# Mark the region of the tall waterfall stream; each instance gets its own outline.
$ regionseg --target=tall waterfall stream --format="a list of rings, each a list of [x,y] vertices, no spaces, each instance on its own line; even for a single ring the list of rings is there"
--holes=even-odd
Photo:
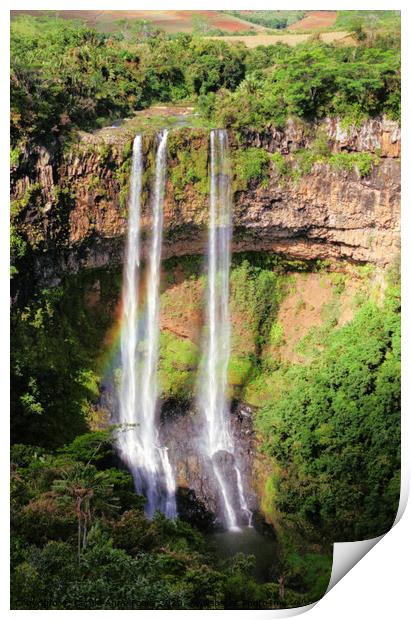
[[[159,509],[169,518],[176,517],[175,483],[167,448],[160,445],[157,414],[157,371],[159,340],[159,295],[164,196],[167,154],[167,133],[165,129],[158,137],[152,205],[152,226],[149,250],[145,312],[139,312],[138,292],[142,278],[140,232],[143,161],[141,136],[136,136],[133,146],[132,171],[130,185],[129,219],[123,289],[123,316],[121,336],[121,359],[122,377],[119,393],[120,423],[126,427],[119,435],[119,449],[121,456],[132,472],[137,492],[147,496],[146,513],[150,517]]]
[[[230,428],[229,409],[226,395],[227,391],[227,375],[230,351],[229,279],[230,275],[232,226],[231,209],[231,190],[227,133],[223,130],[212,130],[210,136],[210,164],[211,168],[210,197],[210,216],[207,261],[206,332],[203,363],[201,369],[198,402],[206,421],[205,449],[211,461],[215,477],[218,483],[225,513],[225,522],[228,528],[234,530],[239,528],[235,496],[237,492],[241,511],[246,513],[249,525],[251,521],[251,514],[246,504],[240,471],[234,457],[234,444]],[[229,484],[225,474],[226,470],[224,454],[231,454],[235,475],[236,488]]]

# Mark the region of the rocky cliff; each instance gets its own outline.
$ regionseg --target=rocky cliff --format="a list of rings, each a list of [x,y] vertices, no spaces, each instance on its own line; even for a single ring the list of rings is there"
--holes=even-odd
[[[327,137],[335,151],[380,153],[383,157],[399,158],[401,151],[401,130],[397,122],[385,118],[377,119],[369,119],[358,126],[348,125],[334,118],[328,118],[323,121],[310,124],[289,120],[285,128],[281,130],[269,126],[264,132],[248,131],[245,135],[245,142],[249,145],[265,148],[271,152],[279,151],[283,154],[288,154],[303,148],[310,148],[319,132],[323,133]]]
[[[343,128],[337,121],[328,120],[319,126],[308,126],[290,122],[283,131],[268,130],[263,134],[251,133],[245,136],[241,147],[234,136],[230,137],[233,160],[233,222],[234,226],[233,251],[269,250],[297,259],[341,259],[387,265],[398,252],[400,216],[400,129],[395,123],[385,120],[368,121],[359,128]],[[38,147],[24,154],[12,172],[12,209],[15,227],[30,247],[30,271],[44,284],[56,283],[64,272],[76,272],[83,268],[117,264],[122,261],[123,241],[127,223],[127,198],[131,153],[132,132],[128,129],[113,128],[89,134],[81,134],[78,141],[63,150],[56,145],[48,148]],[[205,245],[208,210],[208,130],[176,127],[169,134],[169,164],[164,224],[164,257],[202,253]],[[331,153],[373,152],[373,162],[366,174],[360,173],[356,166],[334,168],[327,159],[321,158],[302,174],[293,174],[294,152],[310,149],[319,131],[326,136]],[[287,175],[278,165],[278,160],[268,162],[265,172],[241,180],[241,149],[262,149],[266,153],[279,153],[290,168]],[[155,137],[149,131],[144,139],[146,163],[144,212],[147,229],[150,217],[149,197]]]

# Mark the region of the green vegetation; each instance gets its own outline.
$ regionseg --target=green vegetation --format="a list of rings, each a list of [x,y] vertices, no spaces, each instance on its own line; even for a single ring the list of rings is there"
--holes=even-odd
[[[340,153],[332,155],[329,159],[329,165],[337,170],[343,170],[350,171],[356,168],[358,171],[361,177],[367,176],[371,171],[373,164],[378,163],[378,158],[369,153],[364,152],[360,153]]]
[[[399,418],[400,404],[400,341],[399,288],[392,285],[387,289],[383,309],[370,301],[363,304],[352,322],[323,336],[315,358],[306,365],[294,365],[282,369],[281,391],[258,412],[257,420],[266,451],[282,469],[275,479],[271,497],[272,506],[280,512],[288,527],[293,524],[310,540],[358,540],[375,537],[389,530],[396,515],[399,494],[400,456]]]
[[[207,148],[208,140],[208,132],[206,133],[202,130],[191,130],[188,136],[185,131],[181,131],[175,132],[171,132],[169,138],[168,151],[170,160],[170,177],[173,187],[173,196],[177,201],[182,200],[186,197],[187,186],[191,186],[193,190],[203,196],[207,194],[209,190],[208,163],[208,152]]]
[[[109,124],[112,120],[145,108],[155,102],[180,101],[223,88],[234,89],[244,77],[246,49],[239,45],[229,45],[222,41],[210,41],[182,34],[171,38],[161,32],[137,28],[131,32],[131,36],[119,32],[109,35],[100,33],[75,21],[44,17],[21,16],[11,22],[11,126],[13,148],[29,140],[44,142],[61,135],[68,135],[73,128],[87,129]]]
[[[239,608],[264,609],[305,604],[319,598],[327,587],[332,556],[328,541],[372,537],[389,529],[397,508],[399,473],[399,323],[397,283],[393,274],[383,304],[369,293],[353,320],[337,330],[338,302],[346,284],[346,274],[329,274],[325,261],[310,265],[301,261],[286,261],[266,252],[234,255],[231,277],[232,353],[228,377],[234,395],[257,404],[256,420],[264,451],[273,462],[273,475],[266,481],[263,507],[274,523],[282,552],[272,569],[273,582],[257,583],[252,574],[253,559],[241,555],[222,562],[201,532],[181,521],[169,522],[159,515],[150,523],[143,514],[143,499],[134,493],[130,474],[115,467],[111,436],[120,430],[87,432],[95,410],[102,368],[101,355],[108,346],[107,338],[119,289],[121,275],[97,271],[68,279],[60,288],[43,292],[30,305],[13,317],[13,339],[12,558],[12,608],[59,609],[188,608]],[[288,337],[276,316],[283,296],[296,290],[291,271],[316,271],[332,280],[336,293],[324,309],[322,327],[312,336],[303,365],[280,362],[274,352]],[[193,396],[199,352],[193,342],[163,330],[160,345],[160,382],[164,397],[186,402]],[[165,262],[168,286],[184,280],[187,291],[197,287],[202,268],[201,257],[172,258]],[[166,311],[172,313],[171,298],[166,285],[161,296]],[[357,274],[367,283],[374,273],[365,265]],[[277,579],[285,579],[285,593],[282,599]]]
[[[11,608],[16,609],[267,609],[307,604],[322,595],[325,588],[314,579],[311,583],[305,572],[303,581],[294,579],[298,592],[287,586],[282,597],[276,583],[258,583],[253,576],[254,557],[238,554],[227,560],[219,559],[214,548],[200,532],[181,520],[171,521],[158,514],[149,522],[142,509],[145,499],[135,494],[130,473],[113,467],[113,441],[119,430],[115,430],[82,435],[59,451],[51,452],[40,447],[17,444],[12,447],[11,514],[13,536],[11,552]],[[330,562],[321,573],[329,576]],[[318,563],[322,556],[314,556]]]
[[[30,208],[37,215],[41,210],[44,205],[40,183],[33,183],[27,185],[23,194],[19,199],[11,200],[10,203],[11,255],[11,263],[16,274],[20,269],[20,265],[24,263],[23,259],[28,255],[30,249],[38,249],[45,236],[44,226],[36,226],[36,222],[32,222],[27,226],[24,220]],[[59,211],[57,219],[59,223],[64,216],[64,207]],[[65,202],[63,195],[61,202],[63,207]],[[52,198],[57,201],[58,197],[57,194]]]
[[[220,125],[230,127],[240,133],[250,129],[261,130],[270,125],[282,127],[289,116],[310,120],[327,116],[351,116],[360,114],[365,117],[373,117],[384,113],[398,121],[400,117],[400,68],[399,49],[382,37],[377,37],[373,46],[341,47],[318,43],[309,43],[292,48],[282,44],[271,46],[249,58],[247,76],[233,92],[223,89],[200,102],[203,113]]]
[[[18,269],[16,265],[26,254],[27,248],[27,243],[24,238],[20,235],[15,226],[14,227],[12,223],[10,226],[10,259],[11,269],[10,273],[11,277],[18,274]]]
[[[282,285],[282,276],[269,269],[263,267],[252,265],[246,259],[232,268],[231,275],[231,293],[230,304],[233,312],[240,313],[247,327],[247,332],[254,340],[257,346],[261,347],[266,341],[270,333],[272,320],[276,313],[283,292]]]
[[[129,195],[129,183],[131,167],[131,155],[127,147],[127,153],[128,157],[125,157],[123,161],[115,170],[114,174],[117,181],[119,185],[119,194],[118,192],[120,207],[125,214],[127,210],[127,203]]]
[[[346,10],[342,11],[337,11],[337,17],[334,25],[334,29],[339,30],[347,30],[357,32],[361,29],[364,30],[389,29],[400,29],[400,11],[394,10]]]
[[[374,166],[378,166],[380,159],[378,155],[366,152],[350,152],[332,153],[326,137],[319,133],[310,147],[299,150],[289,155],[283,155],[279,152],[269,153],[263,148],[252,147],[247,149],[239,147],[234,151],[232,159],[233,164],[233,191],[246,191],[251,181],[256,182],[263,187],[268,184],[270,167],[281,180],[291,179],[298,182],[304,175],[309,174],[316,163],[329,165],[332,170],[350,172],[356,170],[361,177],[367,177],[371,172]]]
[[[330,150],[326,153],[319,153],[314,144],[312,148],[298,151],[288,160],[278,154],[275,160],[275,165],[279,175],[283,177],[290,177],[296,181],[305,175],[310,173],[314,164],[317,163],[328,164],[332,170],[350,172],[356,169],[361,178],[369,175],[374,165],[378,165],[379,161],[379,156],[366,152],[344,152],[332,154]]]
[[[271,159],[274,168],[277,174],[281,177],[286,177],[290,175],[292,170],[291,164],[289,160],[279,152],[277,151],[271,155]]]
[[[17,167],[19,162],[20,156],[20,149],[16,148],[11,148],[10,153],[10,168],[12,168]]]
[[[268,177],[270,158],[269,153],[263,149],[254,147],[235,150],[232,158],[233,176],[233,191],[246,190],[248,185],[251,180],[258,181],[263,185],[268,181]]]
[[[88,417],[92,412],[91,403],[95,402],[99,389],[100,356],[104,353],[104,336],[112,325],[113,304],[119,291],[120,275],[102,272],[86,273],[68,280],[64,285],[39,293],[25,308],[15,311],[12,316],[13,344],[11,358],[12,380],[12,395],[11,399],[12,417],[11,425],[13,442],[30,443],[55,447],[73,439],[86,430]],[[93,303],[94,290],[102,303]]]
[[[160,344],[159,381],[162,395],[166,398],[176,398],[182,400],[193,397],[194,393],[196,377],[196,370],[198,363],[198,348],[190,340],[177,337],[169,331],[161,332]]]
[[[388,17],[377,21],[372,35],[354,48],[311,42],[291,48],[284,44],[248,49],[242,45],[185,34],[169,35],[144,23],[128,24],[114,33],[104,34],[75,21],[46,17],[20,16],[11,23],[11,75],[12,167],[18,163],[18,154],[26,141],[47,142],[59,136],[67,136],[75,128],[88,129],[108,124],[114,119],[130,115],[155,103],[197,101],[199,110],[206,119],[241,132],[246,129],[262,129],[269,125],[282,126],[288,116],[306,119],[322,118],[327,115],[345,117],[370,117],[382,114],[400,120],[400,78],[399,37],[395,29],[381,30],[380,25],[388,23]],[[287,24],[301,12],[288,11]],[[273,19],[275,11],[254,12]]]
[[[294,11],[277,10],[247,11],[247,12],[236,10],[226,10],[222,12],[247,21],[251,23],[256,24],[273,29],[284,29],[303,18],[305,13],[304,11],[300,11],[292,10]]]

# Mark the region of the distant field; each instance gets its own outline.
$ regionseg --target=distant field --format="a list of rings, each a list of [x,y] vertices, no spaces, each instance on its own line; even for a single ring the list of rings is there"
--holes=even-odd
[[[232,43],[237,41],[242,42],[249,48],[254,48],[260,45],[272,45],[281,42],[293,46],[306,41],[310,38],[311,34],[287,34],[269,35],[260,34],[253,36],[231,36],[227,37],[223,36],[219,37],[207,37],[211,39],[217,38]],[[353,45],[355,42],[348,32],[340,32],[337,31],[333,32],[320,33],[320,39],[326,43],[337,42],[347,45]]]
[[[53,15],[68,19],[77,19],[103,32],[114,32],[122,27],[117,23],[121,20],[145,20],[171,34],[179,32],[197,32],[207,36],[208,32],[213,37],[212,29],[228,33],[254,32],[258,34],[242,39],[248,47],[255,47],[260,44],[265,45],[281,40],[291,45],[303,40],[292,38],[299,33],[320,32],[331,31],[332,38],[323,40],[339,40],[345,37],[347,30],[351,30],[353,22],[361,22],[364,28],[377,28],[400,27],[400,11],[320,11],[270,11],[255,11],[251,10],[229,11],[197,10],[193,11],[181,10],[137,10],[133,11],[123,10],[104,10],[100,11],[86,10],[68,10],[52,11],[19,10],[11,12],[12,18],[19,14],[30,14],[34,16]],[[281,27],[277,26],[279,21],[284,23]]]
[[[337,18],[337,11],[310,11],[309,14],[299,21],[289,26],[288,30],[296,31],[301,30],[305,31],[308,30],[314,30],[330,28],[334,25]]]
[[[310,11],[292,10],[227,10],[223,12],[232,16],[237,17],[253,24],[258,24],[269,29],[280,30],[285,29],[292,24],[301,20]]]
[[[358,25],[359,23],[363,28],[386,29],[400,29],[401,23],[401,11],[397,10],[376,10],[372,11],[368,10],[345,10],[341,11],[337,11],[337,16],[334,28],[343,30],[351,28],[354,23]]]
[[[193,27],[208,29],[207,28],[224,30],[228,32],[238,32],[252,30],[259,32],[266,32],[265,28],[259,25],[249,23],[239,18],[218,11],[206,10],[192,11],[152,10],[142,10],[128,11],[124,10],[114,11],[82,11],[78,10],[56,11],[38,11],[26,10],[24,11],[12,11],[12,17],[22,13],[34,15],[53,14],[66,19],[78,19],[100,30],[109,32],[116,29],[116,21],[125,19],[133,20],[146,20],[171,34],[179,32],[192,32]]]

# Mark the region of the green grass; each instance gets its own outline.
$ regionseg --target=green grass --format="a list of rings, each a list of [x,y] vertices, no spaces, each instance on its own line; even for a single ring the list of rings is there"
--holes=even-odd
[[[193,396],[196,380],[196,369],[198,364],[199,354],[198,347],[188,339],[179,337],[168,331],[163,331],[160,336],[159,380],[161,393],[163,398],[176,398],[184,400],[188,399]]]
[[[238,10],[226,10],[221,12],[223,12],[254,24],[260,25],[266,28],[276,30],[281,30],[298,21],[304,17],[306,11],[292,10],[288,11],[284,10],[261,10],[249,11],[245,14]]]
[[[333,29],[336,30],[353,30],[359,25],[366,29],[389,28],[399,28],[401,20],[401,12],[397,10],[344,10],[342,11],[337,11],[337,17]]]
[[[246,190],[251,181],[259,181],[262,186],[268,182],[269,172],[270,154],[263,149],[255,147],[251,147],[243,149],[237,149],[232,155],[233,185],[233,191]]]

